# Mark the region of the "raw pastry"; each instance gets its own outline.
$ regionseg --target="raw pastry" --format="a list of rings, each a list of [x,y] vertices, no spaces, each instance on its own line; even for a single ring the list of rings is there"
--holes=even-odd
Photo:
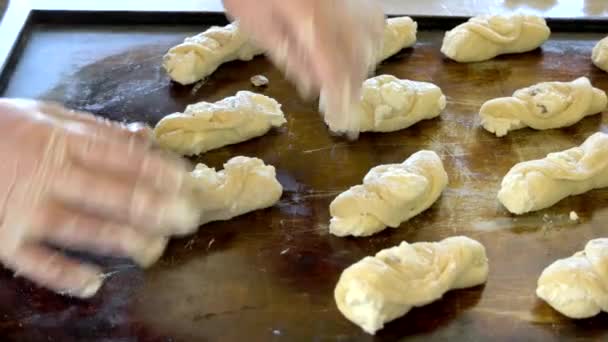
[[[360,128],[361,132],[371,131],[376,132],[389,132],[404,129],[422,120],[429,119],[436,117],[445,109],[446,99],[440,88],[431,83],[406,80],[402,80],[390,75],[382,75],[366,80],[363,85],[361,102],[359,104],[358,112],[360,116]]]
[[[334,292],[335,301],[339,310],[345,317],[372,335],[386,323],[404,315],[414,307],[424,306],[439,299],[449,290],[467,288],[485,283],[488,275],[488,262],[484,246],[475,240],[462,236],[457,236],[433,243],[425,242],[410,244],[404,241],[398,246],[380,251],[375,257],[367,257],[347,268],[341,275]]]
[[[585,117],[605,110],[608,103],[606,93],[598,88],[594,88],[586,77],[582,77],[570,82],[543,82],[530,87],[517,90],[512,97],[497,98],[484,103],[480,110],[481,124],[484,128],[500,137],[506,135],[509,131],[529,127],[539,130],[558,128],[573,125]]]
[[[213,221],[226,220],[253,211],[273,206],[280,198],[282,194],[282,187],[276,178],[274,166],[266,165],[259,159],[240,156],[230,159],[224,166],[224,170],[218,171],[203,164],[198,164],[191,174],[192,179],[201,212],[201,225]]]
[[[330,205],[330,213],[332,217],[330,224],[330,233],[339,236],[368,236],[384,230],[388,226],[396,229],[400,224],[430,207],[438,198],[448,182],[448,177],[439,156],[434,151],[418,151],[401,164],[394,164],[382,165],[372,168],[363,179],[363,184],[352,187],[338,196]]]
[[[608,36],[598,42],[595,46],[592,51],[592,60],[595,66],[603,70],[608,72]]]
[[[602,238],[587,242],[584,251],[580,251],[568,258],[558,260],[545,269],[538,280],[536,294],[556,310],[566,316],[571,318],[580,319],[594,316],[603,311],[608,311],[608,239]]]
[[[509,15],[486,15],[475,17],[451,30],[446,32],[441,50],[446,56],[458,62],[475,62],[488,60],[502,54],[521,53],[536,49],[548,39],[551,32],[544,19],[534,15],[511,14]]]
[[[240,30],[237,22],[235,22],[223,27],[213,26],[204,32],[192,37],[186,38],[184,42],[170,49],[163,59],[163,66],[173,81],[184,85],[193,84],[203,79],[213,73],[221,64],[236,60],[248,61],[257,55],[262,54],[264,51],[251,44],[247,36]]]
[[[402,17],[390,18],[386,20],[386,25],[384,31],[383,45],[382,54],[378,56],[380,58],[377,63],[379,63],[398,53],[402,49],[413,46],[416,42],[417,27],[417,23],[408,16]]]
[[[594,189],[608,186],[608,135],[598,132],[589,137],[581,146],[555,153],[551,153],[544,159],[528,161],[517,164],[509,171],[502,181],[501,188],[498,194],[498,199],[509,211],[515,214],[521,214],[550,207],[562,199],[572,195],[577,195]]]
[[[329,101],[325,92],[322,87],[320,94],[319,108],[324,117],[326,123],[331,131],[340,134],[346,133],[349,137],[355,139],[362,130],[359,120],[359,116],[351,114],[354,112],[360,112],[356,103],[347,95],[351,93],[345,84],[343,91],[344,96],[340,100],[341,105],[336,108],[328,110],[326,105]],[[404,48],[412,46],[416,41],[416,36],[417,24],[410,17],[398,17],[387,19],[385,27],[381,53],[377,53],[375,59],[377,64],[397,53]],[[341,112],[334,112],[337,110]]]
[[[275,100],[269,97],[247,91],[240,91],[235,95],[214,103],[202,102],[188,106],[184,113],[175,113],[167,116],[158,122],[154,130],[155,136],[160,146],[183,155],[196,155],[214,149],[248,140],[265,134],[273,127],[279,127],[286,122],[280,104]]]

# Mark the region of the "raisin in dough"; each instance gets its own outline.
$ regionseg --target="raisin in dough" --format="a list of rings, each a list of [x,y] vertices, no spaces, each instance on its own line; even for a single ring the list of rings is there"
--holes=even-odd
[[[358,110],[360,117],[360,132],[391,132],[406,128],[422,120],[435,118],[445,109],[446,99],[440,88],[431,83],[406,80],[402,80],[390,75],[382,75],[366,80],[363,85],[362,95]]]
[[[248,140],[266,134],[271,128],[281,126],[286,122],[280,104],[272,98],[247,91],[240,91],[235,95],[214,103],[202,102],[188,106],[184,113],[175,113],[167,116],[158,122],[154,130],[155,138],[161,147],[183,155],[196,155],[214,149]]]
[[[203,79],[213,73],[221,64],[236,60],[249,61],[254,57],[263,53],[263,50],[256,47],[249,41],[248,36],[241,31],[237,22],[235,22],[223,27],[213,26],[207,30],[195,36],[186,38],[184,42],[170,49],[165,55],[163,59],[163,66],[173,81],[186,85],[195,83]]]
[[[603,311],[608,312],[608,239],[600,238],[588,242],[583,251],[579,251],[570,257],[556,261],[545,269],[538,280],[536,292],[537,296],[545,301],[556,310],[565,316],[576,319],[588,318],[596,315]]]
[[[608,36],[598,42],[595,46],[592,51],[592,60],[594,65],[603,70],[608,72]]]
[[[261,159],[240,156],[230,159],[224,166],[224,170],[218,171],[203,164],[198,164],[191,174],[191,178],[200,207],[201,225],[213,221],[226,220],[252,211],[270,207],[277,203],[282,194],[282,187],[276,178],[275,167],[265,164]]]
[[[409,244],[404,241],[398,246],[383,250],[372,257],[367,257],[345,269],[341,275],[334,292],[335,301],[339,310],[345,317],[372,335],[386,323],[404,315],[414,307],[424,306],[439,299],[449,290],[467,288],[485,283],[488,275],[489,266],[484,246],[479,242],[463,236],[456,236],[434,243],[424,242]]]
[[[458,62],[476,62],[488,60],[502,54],[521,53],[536,49],[548,39],[551,32],[544,19],[535,15],[512,14],[510,15],[486,15],[475,17],[449,31],[445,35],[441,49],[446,56]]]
[[[608,103],[606,93],[598,88],[594,88],[586,77],[582,77],[570,82],[545,82],[515,91],[512,97],[497,98],[484,103],[480,109],[481,125],[490,132],[495,133],[498,137],[506,135],[510,131],[528,127],[539,130],[558,128],[573,125],[585,117],[605,110]]]
[[[330,213],[332,217],[330,224],[330,233],[339,236],[369,236],[383,230],[387,227],[397,228],[400,224],[430,207],[437,200],[448,183],[448,177],[439,156],[434,151],[418,151],[401,164],[394,164],[382,165],[372,168],[363,179],[363,184],[352,187],[338,196],[330,205]]]
[[[382,52],[379,56],[378,64],[396,54],[403,49],[413,46],[416,42],[417,38],[417,23],[409,17],[397,17],[387,19],[384,31],[383,46]]]
[[[499,201],[512,213],[521,214],[546,208],[569,196],[581,194],[594,189],[608,186],[608,135],[598,132],[589,137],[580,147],[575,147],[561,152],[551,153],[544,159],[528,161],[517,164],[509,171],[502,181],[501,188],[498,194]]]

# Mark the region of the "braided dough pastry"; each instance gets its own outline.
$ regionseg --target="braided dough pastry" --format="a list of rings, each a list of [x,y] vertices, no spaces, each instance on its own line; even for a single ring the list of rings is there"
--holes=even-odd
[[[475,17],[449,31],[445,35],[441,49],[446,56],[458,62],[476,62],[488,60],[502,54],[521,53],[536,49],[548,39],[551,32],[544,19],[535,15],[512,14],[510,15],[486,15]]]
[[[237,21],[223,27],[213,26],[207,30],[195,36],[186,38],[184,42],[170,49],[165,55],[163,59],[163,66],[173,81],[186,85],[198,82],[213,73],[221,64],[236,60],[249,61],[254,57],[263,53],[263,51],[251,44],[247,36],[240,30]]]
[[[402,17],[390,18],[386,20],[386,25],[384,30],[383,47],[382,53],[379,57],[378,64],[396,54],[402,49],[413,46],[416,42],[417,27],[417,23],[408,16]]]
[[[509,131],[529,127],[539,130],[558,128],[573,125],[587,116],[599,113],[605,109],[608,103],[608,99],[605,92],[592,86],[589,80],[585,76],[570,82],[543,82],[530,87],[517,90],[512,97],[497,98],[484,103],[480,110],[481,124],[484,128],[500,137],[506,135]]]
[[[592,60],[595,66],[603,70],[608,72],[608,36],[598,42],[595,46],[592,51]]]
[[[195,194],[199,200],[201,218],[200,225],[213,221],[228,220],[252,211],[270,207],[277,203],[282,194],[282,187],[276,178],[275,167],[265,164],[261,159],[239,156],[231,159],[224,165],[224,170],[218,171],[203,164],[198,164],[191,174],[192,181],[195,189]]]
[[[538,280],[536,294],[556,310],[565,316],[576,319],[588,318],[596,315],[603,311],[608,312],[608,239],[602,238],[587,242],[584,251],[580,251],[568,258],[558,260],[545,269]]]
[[[404,129],[422,120],[429,119],[436,117],[445,109],[446,99],[440,88],[431,83],[402,80],[390,75],[382,75],[366,80],[363,85],[361,101],[358,110],[360,114],[360,126],[361,132],[371,131],[376,132],[389,132]]]
[[[462,236],[457,236],[433,243],[425,242],[410,244],[404,241],[398,246],[383,250],[372,257],[367,257],[347,268],[341,275],[334,292],[335,301],[339,310],[345,317],[368,333],[373,334],[383,327],[385,323],[404,315],[414,307],[424,306],[439,299],[449,290],[467,288],[486,283],[489,267],[484,246],[475,240]]]
[[[509,171],[502,181],[501,188],[498,194],[499,201],[511,212],[515,214],[521,214],[546,208],[569,196],[581,194],[590,190],[608,186],[608,135],[599,132],[590,136],[581,146],[555,153],[551,153],[544,159],[528,161],[517,164]]]
[[[202,102],[188,106],[184,113],[175,113],[167,116],[158,122],[154,130],[155,137],[160,146],[183,155],[194,155],[225,146],[241,142],[266,134],[271,128],[283,125],[286,121],[280,105],[277,101],[269,97],[247,91],[240,91],[235,95],[214,103]]]
[[[363,184],[352,187],[338,196],[330,205],[330,213],[332,217],[330,224],[330,233],[339,236],[368,236],[384,230],[388,226],[396,229],[400,224],[430,207],[438,198],[448,182],[448,177],[439,156],[434,151],[418,151],[401,164],[394,164],[382,165],[372,168],[363,179]]]
[[[368,131],[373,130],[373,124],[367,123],[367,127],[360,127],[366,123],[361,123],[359,118],[366,113],[361,113],[361,109],[350,99],[348,88],[344,88],[344,96],[340,99],[343,104],[339,110],[342,112],[328,111],[326,104],[328,101],[325,92],[321,90],[319,105],[320,112],[323,113],[324,120],[331,131],[340,134],[346,133],[352,139],[356,138],[361,131]],[[409,17],[399,17],[387,19],[385,27],[381,53],[376,53],[376,65],[397,53],[401,50],[412,45],[416,42],[416,36],[417,24]],[[355,112],[360,113],[356,115],[351,114]]]

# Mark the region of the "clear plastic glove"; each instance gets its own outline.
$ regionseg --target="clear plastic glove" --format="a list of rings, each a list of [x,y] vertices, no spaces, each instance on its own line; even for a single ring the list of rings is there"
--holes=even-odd
[[[59,292],[79,297],[91,297],[102,286],[103,276],[100,268],[68,258],[51,246],[130,258],[142,266],[150,265],[160,257],[165,248],[168,235],[191,233],[197,227],[198,215],[184,186],[187,175],[186,164],[152,151],[146,130],[141,127],[127,127],[86,114],[67,110],[60,106],[32,101],[0,99],[0,160],[0,261],[18,275],[29,279],[40,285]]]
[[[289,79],[295,82],[303,97],[321,93],[321,110],[330,116],[325,118],[332,131],[356,136],[359,130],[359,118],[353,108],[360,95],[361,87],[371,68],[375,67],[376,55],[381,53],[383,32],[385,23],[383,11],[374,0],[261,0],[257,1],[237,0],[224,0],[225,7],[231,16],[239,20],[241,27],[250,34],[256,43],[265,50],[276,65],[284,71]]]

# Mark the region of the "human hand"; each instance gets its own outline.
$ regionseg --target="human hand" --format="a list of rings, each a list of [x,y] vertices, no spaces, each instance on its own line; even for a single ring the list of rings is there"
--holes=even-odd
[[[352,109],[355,102],[359,99],[361,87],[371,68],[375,67],[376,57],[382,50],[383,29],[385,24],[383,12],[372,0],[263,0],[257,1],[235,0],[224,0],[224,4],[229,14],[239,20],[239,24],[261,48],[265,49],[273,62],[284,71],[289,79],[295,82],[301,94],[307,96],[321,93],[321,109],[333,117],[325,117],[332,130],[338,132],[359,132],[358,114]]]
[[[0,158],[3,162],[0,166],[0,262],[19,275],[58,292],[84,298],[94,295],[103,283],[103,274],[97,266],[70,259],[48,245],[71,249],[131,258],[141,266],[147,266],[155,262],[164,251],[168,236],[186,234],[196,229],[199,217],[190,199],[184,182],[187,172],[185,163],[151,150],[147,131],[140,126],[124,126],[91,115],[68,110],[58,105],[26,100],[0,99]]]

